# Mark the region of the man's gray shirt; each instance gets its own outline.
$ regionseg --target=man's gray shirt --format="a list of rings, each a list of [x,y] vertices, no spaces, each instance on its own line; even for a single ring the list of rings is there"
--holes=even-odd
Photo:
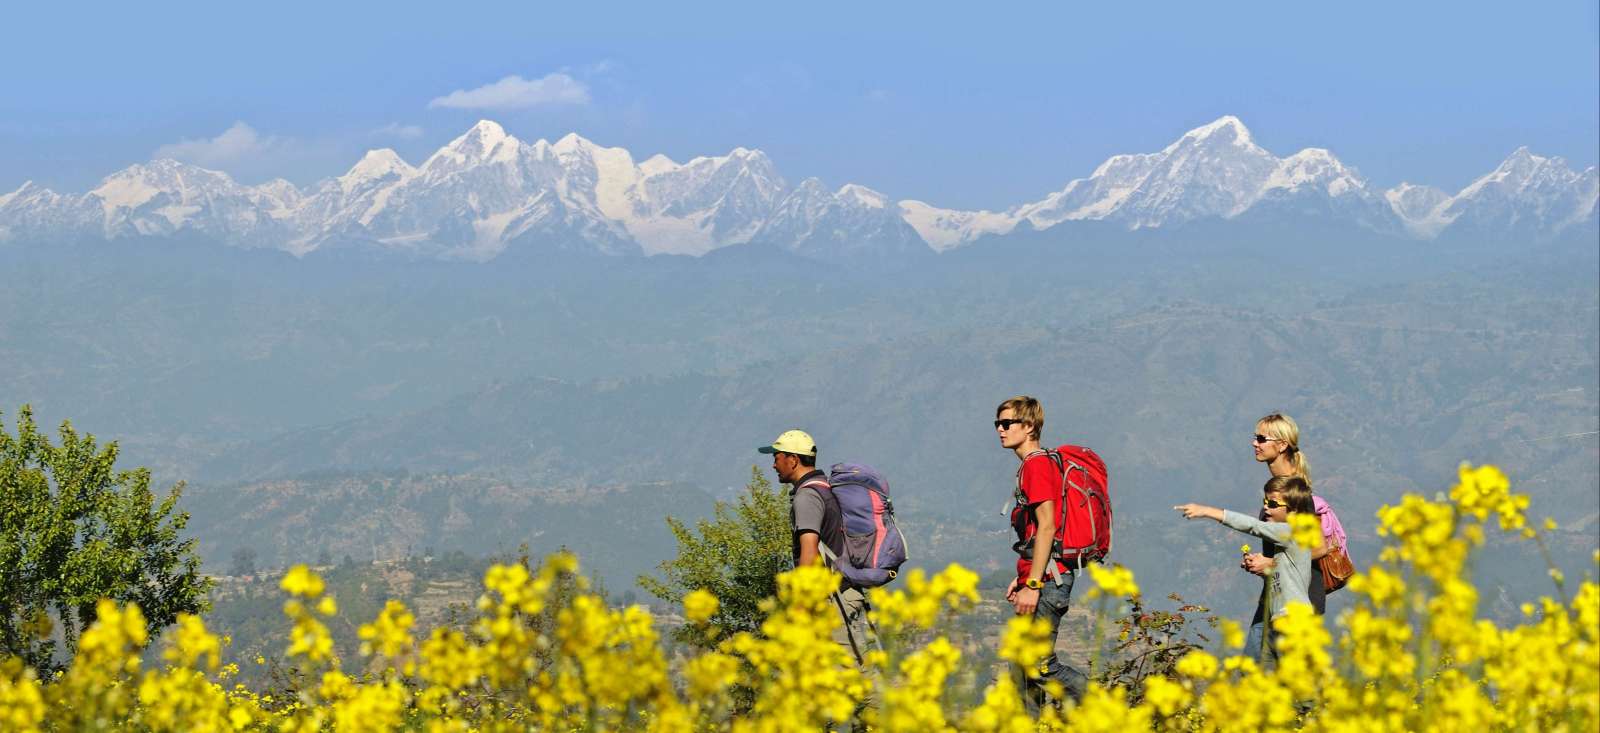
[[[816,479],[826,480],[826,474],[819,470],[815,470],[808,473],[798,481],[792,494],[791,509],[791,520],[793,528],[793,559],[798,563],[799,555],[799,535],[805,532],[811,532],[818,535],[820,544],[824,535],[823,531],[826,515],[826,502],[816,488],[803,486],[806,482]]]

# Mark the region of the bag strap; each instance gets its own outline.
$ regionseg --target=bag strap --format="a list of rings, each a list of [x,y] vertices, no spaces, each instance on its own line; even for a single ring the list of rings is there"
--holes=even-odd
[[[825,542],[822,542],[819,536],[818,548],[825,561],[827,567],[835,569],[839,566],[838,557]]]
[[[823,557],[827,567],[837,570],[839,566],[839,557],[828,545],[825,539],[818,534],[818,550]],[[816,478],[804,482],[794,488],[796,492],[803,488],[811,488],[820,491],[832,491],[832,484],[825,478]],[[824,498],[825,508],[828,500]]]
[[[1018,506],[1026,512],[1026,496],[1021,487],[1022,473],[1028,461],[1041,454],[1049,458],[1061,474],[1057,503],[1057,527],[1058,531],[1063,527],[1066,519],[1066,470],[1063,458],[1057,450],[1041,448],[1024,456],[1016,472],[1016,481],[1015,498]],[[1058,586],[1063,584],[1060,567],[1062,563],[1058,558],[1058,542],[1053,534],[1049,539],[1051,548],[1047,563],[1046,575]],[[1037,521],[1030,516],[1026,520],[1034,526],[1033,541],[1038,542],[1038,534]]]
[[[820,477],[805,481],[794,488],[797,493],[800,488],[811,488],[830,489],[833,487],[826,477]]]

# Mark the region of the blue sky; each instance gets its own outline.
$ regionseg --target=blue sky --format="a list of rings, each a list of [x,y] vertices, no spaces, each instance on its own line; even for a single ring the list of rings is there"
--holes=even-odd
[[[31,179],[62,190],[83,191],[105,174],[164,150],[204,161],[249,183],[280,175],[301,184],[344,171],[369,147],[393,147],[414,164],[480,118],[495,119],[524,140],[576,132],[601,144],[626,146],[640,159],[659,152],[680,160],[742,146],[764,149],[791,181],[814,175],[833,185],[854,182],[950,208],[1001,207],[1039,198],[1116,153],[1155,151],[1186,130],[1227,114],[1239,115],[1263,146],[1282,156],[1306,146],[1327,147],[1380,186],[1407,180],[1457,190],[1521,145],[1585,168],[1600,158],[1600,22],[1594,1],[1537,3],[1058,3],[1036,6],[913,4],[602,4],[469,3],[425,9],[391,4],[134,4],[9,8],[0,59],[0,192]]]

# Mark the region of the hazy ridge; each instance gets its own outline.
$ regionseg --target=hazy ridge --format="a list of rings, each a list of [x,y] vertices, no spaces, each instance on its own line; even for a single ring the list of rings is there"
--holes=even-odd
[[[962,561],[991,572],[1006,562],[1001,512],[1015,460],[997,448],[988,421],[997,400],[1021,391],[1038,395],[1048,407],[1047,439],[1092,444],[1111,464],[1119,511],[1119,556],[1159,587],[1202,589],[1230,604],[1244,580],[1205,560],[1234,538],[1174,523],[1166,510],[1178,498],[1247,506],[1264,476],[1245,445],[1252,420],[1270,409],[1300,417],[1319,489],[1334,499],[1361,548],[1373,548],[1371,512],[1405,492],[1447,489],[1458,461],[1498,462],[1535,501],[1532,514],[1557,516],[1581,561],[1597,540],[1594,492],[1600,481],[1596,245],[1580,237],[1511,249],[1494,243],[1417,245],[1324,231],[1287,245],[1270,229],[1233,229],[1233,237],[1105,230],[1084,240],[1041,232],[924,261],[869,267],[827,266],[761,247],[735,248],[712,257],[566,261],[516,267],[291,260],[194,243],[67,247],[3,260],[12,285],[0,299],[0,354],[6,406],[32,402],[46,424],[68,416],[82,429],[123,440],[125,464],[155,466],[162,481],[191,480],[187,501],[204,554],[220,569],[233,548],[249,544],[267,563],[308,559],[320,550],[393,558],[415,551],[596,548],[595,535],[616,534],[626,542],[591,566],[616,588],[672,551],[661,516],[695,516],[745,483],[758,443],[793,425],[817,434],[826,460],[867,460],[890,473],[919,562]]]

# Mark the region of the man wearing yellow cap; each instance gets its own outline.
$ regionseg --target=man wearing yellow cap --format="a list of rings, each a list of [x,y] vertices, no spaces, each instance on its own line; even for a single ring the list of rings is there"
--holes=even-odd
[[[824,545],[837,558],[846,554],[843,512],[831,491],[827,475],[816,467],[817,451],[815,442],[808,433],[797,429],[784,432],[769,445],[758,448],[758,452],[773,455],[773,468],[780,481],[791,486],[791,524],[793,528],[792,554],[796,567],[819,562]],[[846,648],[859,667],[864,667],[863,660],[871,642],[866,616],[869,610],[863,590],[844,583],[833,597],[844,621],[834,632],[834,640]],[[865,705],[876,707],[876,693],[870,692]]]
[[[791,485],[791,522],[793,529],[792,555],[796,567],[816,562],[820,554],[819,545],[824,537],[837,557],[844,552],[842,514],[835,503],[830,507],[831,493],[825,493],[829,486],[827,475],[816,467],[817,451],[815,443],[809,434],[800,430],[790,430],[781,434],[771,445],[758,448],[758,452],[772,455],[773,468],[780,482]],[[834,541],[840,545],[834,548]]]

